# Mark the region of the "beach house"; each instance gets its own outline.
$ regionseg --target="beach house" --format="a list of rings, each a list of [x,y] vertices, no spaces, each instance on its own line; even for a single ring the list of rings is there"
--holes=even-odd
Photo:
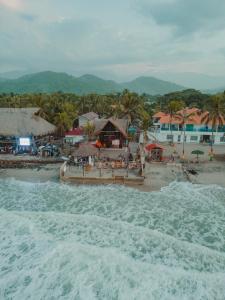
[[[98,139],[102,146],[106,148],[121,148],[126,146],[127,145],[128,131],[128,120],[126,119],[121,119],[110,117],[112,118],[104,119],[95,119],[93,123],[95,128],[94,134]]]
[[[36,138],[50,135],[54,133],[56,129],[56,127],[38,115],[40,108],[0,108],[0,153],[9,153],[13,152],[18,153],[31,153],[35,148],[35,142]]]
[[[222,124],[218,122],[213,128],[211,121],[207,124],[203,122],[204,116],[208,114],[208,111],[203,112],[197,108],[187,108],[177,112],[177,113],[172,116],[169,114],[162,112],[156,113],[153,117],[153,125],[151,129],[151,134],[153,134],[158,141],[163,142],[182,142],[184,141],[188,143],[208,143],[212,142],[212,138],[214,144],[225,144],[225,119],[222,120]]]

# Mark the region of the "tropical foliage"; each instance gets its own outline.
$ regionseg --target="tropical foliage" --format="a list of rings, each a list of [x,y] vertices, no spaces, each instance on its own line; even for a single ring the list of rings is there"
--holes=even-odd
[[[225,118],[225,93],[222,94],[211,96],[211,100],[206,106],[208,112],[203,116],[202,121],[204,123],[208,125],[210,124],[212,127],[211,147],[211,153],[213,153],[214,133],[220,126],[223,126]]]
[[[184,105],[183,101],[177,100],[171,100],[168,104],[166,108],[166,112],[169,114],[170,118],[170,128],[172,140],[172,144],[173,142],[173,138],[172,129],[173,131],[172,124],[173,120],[177,117],[177,111],[181,110],[184,106]]]
[[[40,107],[39,115],[43,117],[50,122],[56,125],[58,129],[58,133],[60,136],[64,134],[64,132],[72,127],[73,123],[77,116],[92,111],[98,113],[100,117],[105,118],[113,116],[118,117],[124,117],[128,119],[130,123],[137,123],[141,124],[143,119],[145,123],[145,126],[149,126],[150,114],[153,113],[152,109],[147,102],[146,97],[125,90],[124,92],[113,94],[104,95],[92,94],[80,96],[73,94],[66,94],[61,92],[50,94],[30,94],[16,95],[12,93],[10,94],[4,94],[0,95],[0,107],[16,108],[25,107]]]

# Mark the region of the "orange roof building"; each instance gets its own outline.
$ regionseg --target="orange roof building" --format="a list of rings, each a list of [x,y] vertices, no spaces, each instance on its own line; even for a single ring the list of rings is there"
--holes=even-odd
[[[208,113],[207,111],[202,111],[197,108],[186,108],[181,110],[176,113],[171,117],[171,115],[163,112],[157,112],[153,117],[153,126],[152,130],[155,134],[156,139],[162,142],[169,141],[178,142],[184,142],[182,141],[197,143],[211,143],[212,139],[215,144],[225,144],[225,119],[222,117],[222,122],[218,120],[212,131],[212,122],[206,122],[205,120]]]

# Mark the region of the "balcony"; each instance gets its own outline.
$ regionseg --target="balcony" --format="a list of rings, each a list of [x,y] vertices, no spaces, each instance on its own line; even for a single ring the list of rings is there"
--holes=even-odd
[[[195,127],[191,128],[190,127],[185,129],[186,132],[203,132],[212,133],[212,129],[210,128],[193,128]],[[223,128],[218,128],[217,130],[213,130],[214,134],[216,132],[222,133],[225,133],[225,127]],[[161,127],[161,131],[168,131],[168,132],[172,130],[169,128]],[[174,132],[178,131],[182,132],[184,130],[176,128],[172,128],[173,133]]]

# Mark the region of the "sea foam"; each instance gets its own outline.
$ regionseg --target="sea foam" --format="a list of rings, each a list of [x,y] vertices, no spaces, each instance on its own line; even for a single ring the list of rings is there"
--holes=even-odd
[[[144,193],[132,189],[119,186],[92,187],[84,186],[73,186],[50,182],[46,183],[30,183],[9,179],[0,179],[0,299],[152,299],[225,299],[225,190],[217,185],[207,186],[175,182],[158,192]]]

